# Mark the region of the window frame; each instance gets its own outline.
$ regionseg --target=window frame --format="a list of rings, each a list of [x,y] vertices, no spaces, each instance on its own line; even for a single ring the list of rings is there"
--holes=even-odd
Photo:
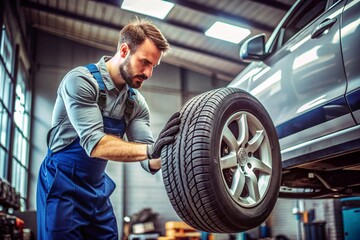
[[[324,10],[317,16],[311,20],[306,24],[299,30],[284,42],[283,37],[284,39],[284,32],[286,31],[286,27],[289,23],[289,22],[294,20],[294,17],[296,17],[299,15],[299,11],[304,11],[304,9],[300,10],[298,9],[303,8],[304,8],[304,4],[309,4],[310,1],[299,1],[295,4],[293,6],[285,16],[277,27],[271,35],[268,41],[267,41],[265,49],[269,56],[275,53],[280,49],[288,42],[290,41],[298,35],[302,30],[306,28],[319,18],[327,11],[329,10],[330,6],[333,6],[333,1],[331,0],[325,0],[326,2]],[[336,1],[340,3],[341,0]]]
[[[30,172],[30,146],[32,103],[31,75],[28,70],[30,65],[26,61],[26,56],[20,54],[20,51],[25,49],[20,47],[20,44],[13,41],[13,37],[7,23],[6,17],[1,24],[2,28],[0,36],[0,84],[4,86],[0,91],[0,171],[0,178],[8,182],[14,187],[16,192],[21,194],[21,204],[20,209],[23,210],[27,209],[28,183]],[[16,89],[20,86],[20,90]]]
[[[11,154],[11,130],[12,108],[11,98],[13,90],[14,79],[12,71],[14,70],[13,65],[14,62],[13,57],[13,48],[10,33],[6,27],[5,21],[2,26],[2,29],[0,45],[0,64],[1,72],[0,76],[3,79],[0,79],[0,83],[4,86],[1,90],[0,97],[1,112],[0,121],[0,147],[4,157],[2,164],[3,173],[0,176],[5,179],[9,179],[9,169],[11,165],[9,161],[9,158]],[[10,56],[5,56],[5,48],[10,47]],[[10,64],[8,64],[7,59],[10,58]],[[4,125],[4,121],[7,123]],[[7,97],[9,99],[4,99]],[[5,134],[5,136],[2,135]]]

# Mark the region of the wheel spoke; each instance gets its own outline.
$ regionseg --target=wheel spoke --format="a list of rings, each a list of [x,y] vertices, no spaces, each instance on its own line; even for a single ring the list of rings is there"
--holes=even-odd
[[[247,116],[246,114],[242,114],[240,118],[238,119],[239,135],[238,145],[243,147],[248,141],[249,135],[249,133],[247,121]]]
[[[248,147],[246,149],[247,152],[254,153],[260,146],[265,137],[264,132],[263,130],[258,130],[255,135],[248,143]]]
[[[231,153],[225,156],[220,158],[220,166],[222,170],[225,169],[231,168],[237,166],[237,161],[236,154],[233,152],[231,152]]]
[[[271,175],[272,171],[272,168],[269,166],[265,164],[265,163],[254,157],[252,157],[248,159],[248,161],[251,165],[253,169],[258,170],[263,173],[265,173],[269,175]]]
[[[255,202],[256,202],[260,199],[260,195],[258,183],[257,178],[254,172],[250,169],[246,167],[245,170],[246,171],[248,175],[246,177],[246,184],[248,188],[249,193],[249,197]]]
[[[223,132],[223,140],[227,145],[230,149],[230,151],[236,151],[238,148],[238,144],[236,139],[234,135],[228,127],[229,126],[225,126]]]
[[[235,199],[239,199],[244,188],[245,184],[245,175],[241,172],[239,168],[238,168],[235,173],[233,177],[233,179],[231,189],[232,193],[235,198]]]

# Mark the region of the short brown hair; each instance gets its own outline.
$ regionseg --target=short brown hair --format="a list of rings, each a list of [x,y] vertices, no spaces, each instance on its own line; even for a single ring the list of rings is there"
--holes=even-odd
[[[130,51],[136,51],[137,47],[147,38],[153,41],[156,47],[165,54],[169,49],[170,51],[170,46],[168,42],[164,36],[158,28],[148,20],[136,18],[136,20],[128,24],[120,31],[120,35],[117,48],[119,50],[121,44],[126,43],[129,45]]]

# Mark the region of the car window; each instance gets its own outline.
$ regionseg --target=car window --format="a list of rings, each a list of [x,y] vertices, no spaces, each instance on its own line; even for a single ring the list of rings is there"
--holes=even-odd
[[[281,29],[279,30],[278,35],[271,49],[272,52],[281,47],[297,33],[307,25],[310,23],[325,11],[327,3],[327,0],[307,0],[309,1],[304,1],[295,9],[293,13],[285,23]]]

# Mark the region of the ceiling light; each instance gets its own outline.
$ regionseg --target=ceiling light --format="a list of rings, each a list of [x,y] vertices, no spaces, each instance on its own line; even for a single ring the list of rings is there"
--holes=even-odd
[[[239,43],[249,35],[250,35],[251,31],[248,29],[225,23],[217,21],[205,32],[205,35],[223,40],[231,42],[238,44]]]
[[[163,20],[174,6],[174,4],[172,3],[159,0],[124,0],[121,6],[122,9],[131,11],[150,16],[155,17]]]

